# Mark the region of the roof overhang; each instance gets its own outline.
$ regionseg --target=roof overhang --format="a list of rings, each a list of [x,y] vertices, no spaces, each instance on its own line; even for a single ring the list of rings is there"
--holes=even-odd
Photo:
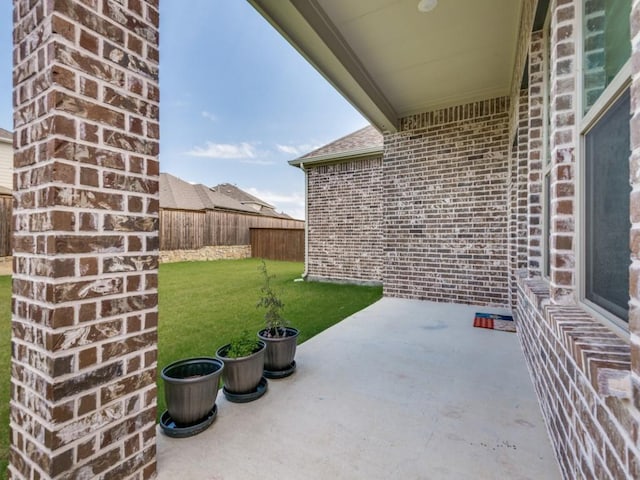
[[[280,0],[276,1],[264,0],[248,0],[284,38],[358,110],[382,131],[396,131],[397,114],[368,76],[366,71],[350,48],[315,1]]]
[[[290,165],[302,168],[306,166],[338,162],[346,160],[359,159],[379,156],[383,154],[383,148],[379,147],[361,149],[339,153],[335,153],[323,155],[319,155],[314,157],[300,158],[295,159],[288,162]]]
[[[382,132],[397,132],[400,118],[408,115],[510,94],[523,0],[441,0],[431,13],[419,13],[416,0],[248,0],[357,110]]]

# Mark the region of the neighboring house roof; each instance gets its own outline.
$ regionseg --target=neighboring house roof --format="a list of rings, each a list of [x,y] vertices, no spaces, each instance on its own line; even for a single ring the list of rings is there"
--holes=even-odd
[[[255,210],[250,207],[246,206],[234,199],[215,191],[209,187],[199,184],[194,186],[207,209],[221,208],[226,209],[242,211],[250,213],[256,213]]]
[[[255,210],[244,206],[239,202],[233,199],[212,191],[207,186],[200,184],[193,184],[167,173],[160,173],[160,207],[165,208],[187,210],[205,210],[218,208],[255,213]]]
[[[304,164],[326,162],[349,158],[359,157],[382,154],[383,150],[383,136],[377,129],[372,126],[368,126],[343,137],[289,162],[291,165],[298,166]]]
[[[213,190],[219,192],[240,202],[244,204],[258,205],[274,209],[273,206],[254,196],[240,189],[236,186],[228,183],[223,183],[210,188]]]
[[[204,210],[206,208],[193,185],[172,175],[165,173],[160,173],[160,204],[161,208],[165,208],[189,210]]]
[[[274,206],[240,189],[236,186],[228,183],[223,183],[210,188],[211,190],[220,194],[231,198],[241,203],[244,207],[249,208],[252,212],[261,214],[267,216],[286,219],[291,217],[284,213],[280,213],[276,211]]]
[[[282,218],[291,218],[290,216],[276,212],[273,207],[262,200],[230,184],[224,184],[211,188],[201,184],[192,184],[170,174],[160,173],[160,208],[198,211],[218,209],[239,211],[245,213],[260,214],[266,216]],[[263,207],[259,210],[251,205],[257,204]],[[244,202],[237,199],[243,198],[251,202]]]
[[[0,141],[7,143],[12,143],[13,141],[13,136],[12,132],[9,131],[2,128],[0,128]]]

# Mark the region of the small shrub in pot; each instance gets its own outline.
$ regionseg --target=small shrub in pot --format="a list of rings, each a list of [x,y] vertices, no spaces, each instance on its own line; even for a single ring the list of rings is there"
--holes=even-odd
[[[283,315],[284,304],[270,282],[275,276],[269,274],[265,261],[263,259],[260,268],[263,280],[263,284],[261,288],[261,296],[257,304],[257,308],[264,308],[264,328],[258,332],[258,337],[266,344],[265,361],[264,365],[265,375],[270,378],[278,378],[290,375],[295,369],[294,359],[297,345],[298,330],[289,326],[288,322]]]
[[[241,336],[235,338],[229,343],[219,348],[216,353],[216,357],[225,363],[225,367],[223,377],[225,395],[230,399],[230,394],[233,396],[250,395],[257,390],[263,379],[263,371],[265,348],[264,342],[258,340],[245,331]]]

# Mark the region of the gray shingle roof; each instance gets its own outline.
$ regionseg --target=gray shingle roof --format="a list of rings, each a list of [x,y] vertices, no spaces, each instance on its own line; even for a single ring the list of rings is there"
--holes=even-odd
[[[234,199],[217,192],[206,186],[198,183],[195,187],[207,209],[220,208],[237,210],[255,213],[255,210],[242,204]]]
[[[273,206],[254,196],[240,189],[236,186],[228,183],[223,183],[210,188],[213,190],[236,200],[244,204],[255,204],[273,209]]]
[[[201,184],[192,184],[170,174],[161,172],[160,177],[160,208],[199,211],[217,209],[232,210],[241,212],[281,218],[292,218],[285,214],[277,213],[273,207],[262,200],[247,193],[233,185],[223,184],[210,188]],[[257,204],[261,206],[260,211],[249,204]],[[243,198],[244,202],[238,199]]]
[[[170,174],[166,173],[160,173],[160,206],[163,208],[187,210],[204,210],[218,208],[228,209],[256,213],[253,209],[246,207],[239,202],[231,198],[212,192],[207,186],[200,184],[192,184]]]
[[[383,135],[372,126],[368,126],[332,142],[300,157],[290,162],[293,165],[299,165],[305,163],[316,161],[327,161],[354,156],[358,156],[368,154],[382,153],[383,149]]]

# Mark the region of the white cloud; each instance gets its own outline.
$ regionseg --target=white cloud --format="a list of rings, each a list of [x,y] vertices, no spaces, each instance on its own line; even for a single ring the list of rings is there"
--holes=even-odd
[[[286,145],[276,144],[277,149],[281,152],[286,154],[299,156],[310,152],[322,146],[321,144],[310,144],[290,145]]]
[[[237,144],[224,144],[220,143],[206,142],[205,148],[197,146],[185,153],[191,156],[218,159],[254,159],[257,155],[256,149],[250,143],[244,142]]]
[[[202,111],[201,113],[202,117],[203,117],[212,121],[216,121],[218,120],[216,116],[213,114],[207,111]]]
[[[269,191],[263,191],[253,187],[244,189],[249,193],[257,197],[274,206],[277,211],[286,213],[296,219],[305,219],[305,199],[303,194],[297,192],[285,194]]]
[[[275,163],[276,162],[270,160],[252,159],[243,159],[245,160],[240,160],[241,163],[257,165],[274,165]]]
[[[299,155],[299,151],[296,147],[292,146],[281,145],[277,144],[277,149],[281,152],[292,155]]]
[[[190,102],[183,100],[176,100],[169,103],[170,106],[176,108],[184,108],[189,106],[190,104]]]

